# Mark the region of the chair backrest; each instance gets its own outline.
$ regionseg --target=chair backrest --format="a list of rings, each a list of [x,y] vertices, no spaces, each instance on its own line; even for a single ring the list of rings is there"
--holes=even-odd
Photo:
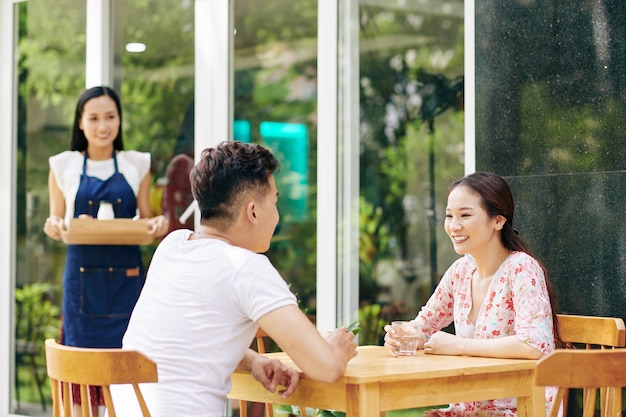
[[[542,386],[556,386],[566,388],[584,388],[585,394],[583,412],[583,417],[590,417],[594,416],[596,401],[596,393],[598,388],[605,388],[607,393],[605,407],[601,415],[604,417],[621,415],[621,400],[617,405],[613,396],[626,386],[626,372],[623,371],[626,366],[626,349],[593,349],[587,350],[559,349],[538,361],[535,370],[535,385]]]
[[[601,348],[624,347],[626,344],[626,333],[624,321],[620,318],[572,315],[557,314],[560,334],[563,341],[572,343],[585,344],[587,348],[597,347]]]
[[[45,343],[47,373],[50,379],[53,404],[53,417],[63,416],[68,417],[72,415],[71,385],[79,385],[82,405],[82,417],[89,417],[91,413],[91,408],[88,396],[89,386],[102,386],[108,417],[116,417],[115,410],[111,396],[110,385],[119,384],[132,384],[144,417],[150,417],[149,412],[138,385],[140,383],[158,382],[158,376],[156,363],[137,351],[118,349],[82,348],[66,346],[58,344],[53,339],[48,339]]]
[[[267,351],[265,343],[265,338],[269,339],[269,335],[262,329],[259,327],[255,336],[256,346],[256,348],[257,352],[262,354],[267,353]]]
[[[584,345],[585,349],[612,349],[626,346],[626,330],[624,322],[621,318],[609,317],[588,316],[557,314],[560,336],[564,342],[580,345]],[[560,407],[562,407],[563,415],[567,415],[569,387],[560,387],[549,415],[553,417],[557,415]],[[604,415],[607,401],[612,398],[616,405],[621,403],[621,390],[609,390],[602,388],[600,392],[601,402],[601,414]],[[587,390],[583,390],[583,408],[588,406],[585,398],[590,394]]]

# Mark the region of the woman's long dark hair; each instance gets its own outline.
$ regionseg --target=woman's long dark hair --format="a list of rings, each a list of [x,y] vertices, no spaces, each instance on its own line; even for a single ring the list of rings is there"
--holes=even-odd
[[[514,210],[515,206],[512,192],[508,183],[502,178],[495,174],[487,172],[477,172],[468,175],[452,183],[449,187],[449,192],[459,186],[464,186],[471,189],[481,197],[482,203],[488,214],[492,218],[499,215],[504,217],[506,221],[501,232],[501,241],[505,248],[511,251],[519,251],[524,252],[533,257],[539,264],[543,271],[545,279],[552,311],[553,325],[556,348],[561,348],[566,347],[560,336],[558,325],[556,300],[553,294],[553,289],[548,277],[547,271],[544,264],[532,253],[527,243],[520,237],[518,233],[513,227]]]
[[[88,143],[83,131],[80,127],[80,120],[83,114],[85,104],[90,100],[102,96],[108,96],[115,102],[119,116],[120,124],[118,134],[113,143],[114,150],[123,150],[122,129],[122,112],[120,100],[116,92],[109,87],[103,86],[97,86],[85,90],[80,96],[77,102],[75,113],[74,125],[73,126],[71,136],[70,150],[75,151],[84,151],[87,149]]]

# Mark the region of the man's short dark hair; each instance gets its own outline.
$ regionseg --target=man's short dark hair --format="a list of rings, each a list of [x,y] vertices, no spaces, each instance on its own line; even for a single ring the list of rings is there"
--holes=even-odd
[[[250,193],[256,193],[260,196],[267,192],[269,185],[269,177],[280,169],[280,163],[269,150],[257,144],[227,141],[221,143],[216,147],[203,150],[199,161],[190,172],[190,177],[192,192],[200,210],[202,223],[207,223],[223,229],[229,226],[235,221],[239,205],[244,197]]]

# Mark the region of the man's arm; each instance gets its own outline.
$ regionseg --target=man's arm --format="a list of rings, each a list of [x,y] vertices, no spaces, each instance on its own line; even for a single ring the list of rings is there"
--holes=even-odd
[[[326,337],[322,337],[314,325],[298,307],[293,305],[281,307],[266,314],[258,320],[260,327],[279,345],[281,349],[289,355],[297,365],[308,377],[321,382],[333,382],[337,380],[344,374],[348,361],[356,355],[356,344],[353,340],[355,335],[344,327],[331,331]]]

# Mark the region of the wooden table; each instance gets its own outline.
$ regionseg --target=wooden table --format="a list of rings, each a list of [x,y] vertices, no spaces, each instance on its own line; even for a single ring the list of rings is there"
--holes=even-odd
[[[344,411],[348,417],[380,417],[380,411],[403,409],[477,400],[517,397],[518,417],[534,417],[545,416],[545,401],[544,388],[533,386],[534,360],[503,359],[454,356],[426,355],[420,350],[417,355],[394,358],[383,346],[359,346],[357,356],[351,360],[343,377],[333,384],[314,381],[303,375],[296,391],[287,401],[267,391],[247,372],[236,371],[232,376],[232,388],[228,398],[268,403],[281,404],[285,403],[321,409]],[[285,353],[267,354],[297,368]]]

